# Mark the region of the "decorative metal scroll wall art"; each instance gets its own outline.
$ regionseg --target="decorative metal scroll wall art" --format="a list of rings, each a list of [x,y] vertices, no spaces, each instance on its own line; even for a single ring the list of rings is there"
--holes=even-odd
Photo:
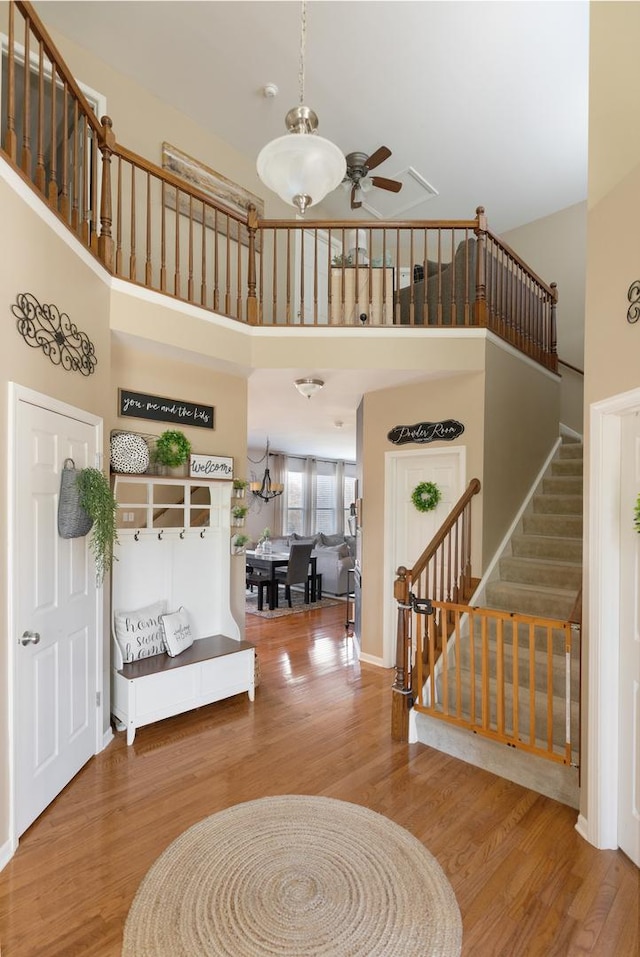
[[[66,313],[61,313],[54,304],[41,304],[31,293],[22,293],[17,296],[16,304],[11,307],[13,313],[17,320],[17,330],[31,348],[40,348],[54,365],[61,365],[66,371],[79,371],[84,377],[94,373],[97,362],[94,345],[85,333],[79,330]]]
[[[640,280],[636,280],[630,286],[627,294],[628,299],[631,304],[627,312],[627,321],[632,324],[637,322],[640,317]]]

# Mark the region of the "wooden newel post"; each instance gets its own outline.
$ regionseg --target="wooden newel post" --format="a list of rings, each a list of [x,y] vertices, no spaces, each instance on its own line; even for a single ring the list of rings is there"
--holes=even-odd
[[[410,594],[410,575],[404,566],[400,566],[397,571],[397,578],[394,584],[394,596],[398,604],[396,650],[395,678],[392,690],[392,739],[400,741],[408,741],[409,713],[413,703],[411,664],[411,607],[409,602]]]
[[[102,137],[100,145],[100,150],[102,154],[102,176],[100,214],[100,233],[98,243],[98,256],[108,270],[113,272],[113,242],[111,230],[112,222],[111,158],[116,141],[112,129],[112,121],[110,117],[104,115],[101,119],[102,127]]]
[[[486,293],[487,222],[484,208],[480,206],[476,209],[477,219],[477,224],[475,231],[477,238],[476,273],[476,284],[474,308],[474,325],[481,327],[487,327],[487,314],[488,316]]]
[[[557,319],[557,312],[558,292],[556,283],[549,284],[553,294],[550,312],[550,350],[552,362],[552,369],[557,372],[557,329],[556,325]]]
[[[248,208],[247,226],[249,243],[248,252],[248,273],[247,320],[248,324],[257,324],[258,314],[258,306],[256,292],[257,279],[256,260],[256,234],[258,226],[258,219],[256,207],[252,204]]]

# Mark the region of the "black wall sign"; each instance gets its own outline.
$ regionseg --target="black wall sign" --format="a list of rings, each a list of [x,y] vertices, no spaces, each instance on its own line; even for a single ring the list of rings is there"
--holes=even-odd
[[[130,417],[172,423],[178,425],[214,429],[214,407],[180,400],[119,389],[119,416]]]
[[[421,444],[436,441],[452,441],[460,436],[464,431],[464,426],[457,420],[448,419],[440,422],[424,422],[406,426],[400,425],[393,428],[388,434],[388,440],[397,445],[401,445],[409,443],[417,443]]]

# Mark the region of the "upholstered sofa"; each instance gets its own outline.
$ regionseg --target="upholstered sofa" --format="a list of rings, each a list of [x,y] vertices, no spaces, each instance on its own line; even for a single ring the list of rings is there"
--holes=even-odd
[[[476,239],[470,239],[459,243],[452,263],[439,263],[428,260],[423,264],[414,266],[413,284],[399,289],[401,324],[430,325],[464,325],[472,322],[475,297],[476,271]]]
[[[322,592],[334,595],[345,595],[349,589],[349,570],[353,569],[355,562],[355,539],[342,534],[328,535],[320,533],[310,538],[293,533],[286,537],[274,538],[272,543],[274,551],[288,551],[292,542],[297,541],[312,541],[314,545],[313,554],[316,558],[317,575],[322,575]]]

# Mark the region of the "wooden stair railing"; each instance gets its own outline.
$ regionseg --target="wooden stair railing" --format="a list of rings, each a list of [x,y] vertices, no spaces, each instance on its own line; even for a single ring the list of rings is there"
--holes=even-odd
[[[49,206],[114,276],[244,322],[266,326],[391,325],[399,335],[405,327],[485,327],[543,366],[557,372],[556,329],[557,287],[546,284],[489,228],[483,207],[477,207],[475,220],[356,223],[367,249],[366,262],[348,257],[355,221],[259,221],[254,207],[240,214],[170,171],[154,165],[118,143],[110,117],[97,118],[29,1],[9,0],[6,88],[0,90],[4,122],[2,152]],[[16,103],[20,70],[24,76],[22,104]],[[52,131],[64,130],[59,143]]]
[[[467,600],[471,595],[474,582],[471,573],[471,507],[474,496],[482,489],[479,479],[473,478],[441,527],[410,570],[403,566],[399,566],[394,587],[394,596],[398,606],[395,675],[392,700],[392,738],[407,741],[409,714],[416,690],[413,656],[415,648],[425,649],[427,645],[425,617],[430,611],[430,602],[434,600],[454,602]],[[423,630],[413,641],[413,628]]]

